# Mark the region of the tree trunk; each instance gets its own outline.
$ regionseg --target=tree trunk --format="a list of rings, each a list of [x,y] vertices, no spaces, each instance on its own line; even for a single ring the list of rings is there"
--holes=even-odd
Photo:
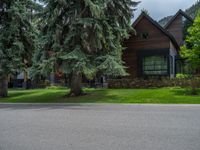
[[[8,81],[6,76],[5,76],[1,78],[0,79],[0,98],[3,98],[8,96]]]
[[[24,89],[28,89],[28,73],[26,68],[24,71],[24,78],[23,87]]]
[[[76,96],[80,96],[84,94],[82,88],[82,74],[78,72],[77,73],[73,73],[72,77],[71,78],[70,91],[69,96],[73,96],[71,97]]]
[[[55,82],[55,73],[53,71],[50,75],[50,84],[51,86],[55,86],[56,85]]]

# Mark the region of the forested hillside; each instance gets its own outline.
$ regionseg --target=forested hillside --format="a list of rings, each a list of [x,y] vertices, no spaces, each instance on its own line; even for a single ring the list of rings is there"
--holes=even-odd
[[[200,0],[199,0],[195,3],[197,4],[192,5],[190,8],[186,9],[186,11],[185,12],[193,18],[195,18],[195,17],[197,14],[198,10],[200,10]]]
[[[167,23],[169,20],[170,22],[170,19],[174,16],[169,16],[165,17],[159,21],[159,24],[164,27]]]
[[[197,13],[200,8],[200,0],[198,0],[196,3],[189,8],[185,10],[186,13],[193,18],[195,18],[195,17]],[[159,23],[161,26],[165,26],[167,23],[173,16],[169,16],[165,17],[159,21]]]

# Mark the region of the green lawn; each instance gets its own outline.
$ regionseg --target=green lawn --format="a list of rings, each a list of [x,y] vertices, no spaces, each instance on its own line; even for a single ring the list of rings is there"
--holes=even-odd
[[[68,98],[64,97],[67,93],[69,91],[68,89],[60,88],[56,88],[54,89],[48,89],[26,90],[10,90],[9,93],[9,97],[4,99],[0,99],[1,104],[2,103],[161,103],[165,104],[169,103],[174,104],[200,104],[200,89],[199,91],[199,95],[195,96],[190,96],[185,94],[185,90],[180,88],[171,88],[149,89],[88,89],[84,90],[88,93],[88,95],[74,98]]]

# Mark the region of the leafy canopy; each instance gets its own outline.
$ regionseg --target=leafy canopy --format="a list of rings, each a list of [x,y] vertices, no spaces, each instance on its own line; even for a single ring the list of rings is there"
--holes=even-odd
[[[199,12],[194,22],[193,26],[188,29],[189,34],[186,39],[186,43],[187,43],[186,45],[182,47],[181,54],[184,58],[187,58],[189,62],[192,66],[192,67],[196,68],[200,67],[200,12]]]

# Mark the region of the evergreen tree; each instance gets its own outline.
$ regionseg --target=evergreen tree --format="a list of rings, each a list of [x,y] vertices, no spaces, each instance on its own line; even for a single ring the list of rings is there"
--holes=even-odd
[[[97,73],[102,75],[115,76],[122,76],[127,75],[121,58],[123,48],[121,44],[122,41],[129,36],[128,32],[132,31],[131,22],[134,8],[138,3],[131,0],[59,0],[57,1],[53,0],[48,0],[45,10],[45,23],[44,32],[46,37],[45,52],[42,53],[46,58],[40,66],[41,70],[46,73],[53,72],[54,68],[71,76],[71,89],[70,96],[77,96],[83,94],[82,87],[81,89],[82,75],[90,79],[94,78]]]
[[[144,13],[149,16],[150,14],[148,10],[144,8],[140,11],[143,13]]]
[[[34,33],[35,31],[33,26],[31,22],[30,21],[30,15],[31,17],[30,11],[33,5],[33,1],[29,0],[1,0],[0,3],[0,97],[5,97],[8,95],[7,91],[8,75],[13,74],[15,74],[21,72],[29,63],[29,59],[31,61],[34,48],[34,39],[35,35]]]

